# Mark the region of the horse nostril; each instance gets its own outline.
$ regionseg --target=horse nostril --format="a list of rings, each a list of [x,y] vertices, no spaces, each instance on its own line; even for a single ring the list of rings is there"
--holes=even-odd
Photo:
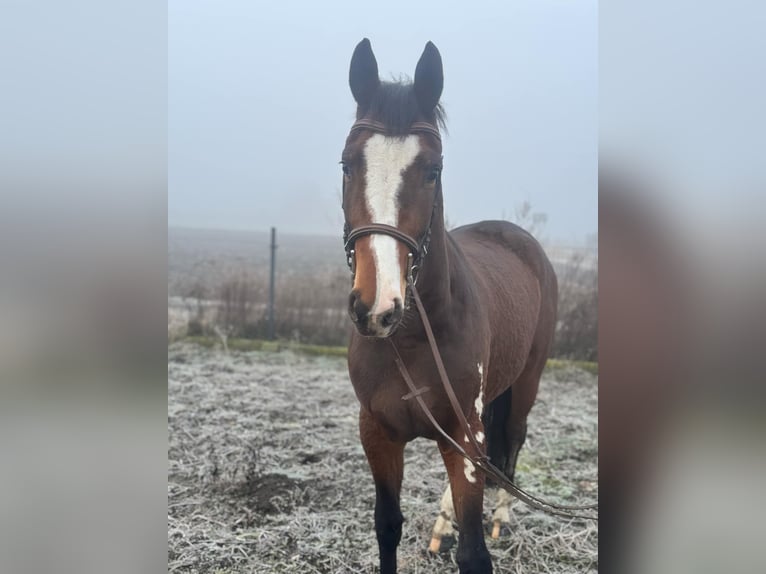
[[[367,317],[369,310],[366,305],[362,301],[358,291],[355,290],[351,292],[349,299],[349,306],[348,310],[352,321],[356,323],[362,322]]]
[[[398,322],[401,318],[402,314],[402,310],[401,299],[395,299],[394,307],[382,315],[380,319],[380,324],[384,327],[389,327],[393,325]]]

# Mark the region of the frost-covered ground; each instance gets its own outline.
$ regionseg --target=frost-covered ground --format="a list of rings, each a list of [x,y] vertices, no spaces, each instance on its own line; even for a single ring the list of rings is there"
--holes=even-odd
[[[282,353],[236,353],[228,354],[178,342],[168,349],[168,568],[169,572],[252,573],[377,572],[377,548],[373,526],[374,488],[357,434],[358,405],[348,378],[344,360]],[[595,497],[597,476],[597,378],[579,369],[566,369],[545,374],[537,404],[530,417],[528,438],[519,460],[517,479],[522,486],[541,497],[570,504],[587,503]],[[486,537],[497,573],[584,572],[597,571],[597,525],[547,516],[516,502],[512,532],[495,541]],[[420,439],[407,446],[401,509],[405,517],[399,559],[400,573],[456,572],[453,547],[434,557],[426,552],[446,477],[435,444]]]

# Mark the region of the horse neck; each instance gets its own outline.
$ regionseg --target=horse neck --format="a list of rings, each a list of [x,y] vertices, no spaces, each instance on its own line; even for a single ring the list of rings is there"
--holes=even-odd
[[[448,238],[444,223],[443,210],[441,203],[435,209],[431,232],[431,237],[428,252],[423,262],[417,284],[417,288],[429,318],[435,331],[438,331],[443,318],[448,317],[452,313],[453,299],[453,294],[460,278],[456,272],[457,268],[458,256],[454,246]],[[401,334],[406,337],[425,338],[425,333],[420,320],[410,320],[407,327]],[[416,305],[412,301],[410,313],[417,315]]]

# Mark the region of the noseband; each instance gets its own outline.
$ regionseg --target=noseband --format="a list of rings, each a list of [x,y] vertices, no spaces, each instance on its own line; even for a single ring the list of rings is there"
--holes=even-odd
[[[344,243],[348,266],[353,278],[356,272],[355,245],[356,240],[362,237],[372,235],[386,235],[406,245],[409,249],[407,269],[407,285],[414,285],[417,280],[418,272],[427,253],[430,242],[433,217],[437,203],[437,196],[435,196],[428,223],[419,241],[395,227],[380,223],[373,223],[352,229],[346,220],[344,228]],[[391,135],[390,131],[383,123],[368,119],[360,119],[355,122],[350,129],[350,134],[363,129],[386,135]],[[440,133],[436,127],[426,122],[414,122],[406,133],[411,134],[423,133],[436,137],[441,144]],[[439,174],[436,193],[440,194],[441,184]]]
[[[419,243],[414,239],[393,226],[375,223],[359,227],[350,232],[344,233],[345,246],[348,265],[353,277],[356,271],[355,252],[353,248],[355,241],[361,237],[376,234],[389,236],[404,244],[409,248],[407,270],[407,284],[414,284],[417,280],[418,271],[427,252],[431,233],[431,224],[430,220],[424,236]]]

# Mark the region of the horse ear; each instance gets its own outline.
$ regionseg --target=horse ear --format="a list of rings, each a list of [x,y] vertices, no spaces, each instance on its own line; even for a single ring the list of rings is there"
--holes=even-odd
[[[414,88],[415,94],[422,111],[428,114],[432,113],[439,101],[443,88],[443,70],[441,57],[439,52],[435,45],[429,41],[426,45],[417,65],[414,80]]]
[[[355,100],[360,107],[364,108],[368,106],[372,98],[380,83],[377,63],[371,47],[370,41],[365,37],[356,47],[351,59],[349,75],[349,82],[351,91]]]

